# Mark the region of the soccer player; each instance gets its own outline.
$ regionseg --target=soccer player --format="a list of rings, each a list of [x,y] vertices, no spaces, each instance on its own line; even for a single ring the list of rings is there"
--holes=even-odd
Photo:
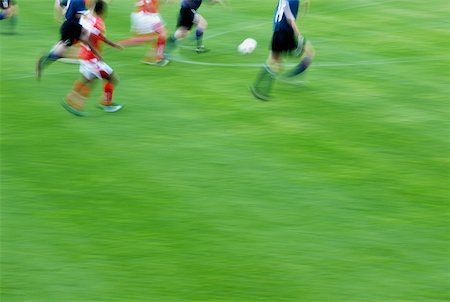
[[[131,14],[131,30],[136,36],[136,37],[118,42],[120,44],[125,46],[132,45],[136,45],[149,42],[153,39],[156,33],[156,47],[152,47],[146,54],[144,57],[144,63],[153,65],[164,66],[170,62],[164,57],[164,49],[166,45],[166,30],[163,19],[158,12],[159,4],[160,6],[159,0],[140,0],[135,3],[136,11]]]
[[[106,64],[97,53],[101,52],[102,43],[104,42],[112,47],[121,48],[121,46],[111,41],[105,37],[105,25],[102,17],[106,11],[106,2],[99,0],[95,3],[93,14],[89,18],[84,21],[86,26],[91,33],[89,38],[91,46],[81,41],[80,62],[80,72],[82,76],[80,80],[75,81],[73,88],[66,96],[62,104],[67,110],[73,114],[80,116],[85,116],[83,109],[86,101],[90,93],[92,84],[96,78],[105,80],[103,91],[103,96],[99,101],[97,106],[104,111],[109,113],[116,112],[123,108],[122,105],[113,103],[113,94],[115,86],[117,86],[118,81],[111,67]]]
[[[195,24],[197,28],[195,33],[197,45],[195,51],[198,53],[202,53],[207,51],[202,43],[204,31],[205,31],[208,25],[206,19],[201,16],[197,11],[202,4],[202,0],[181,0],[181,6],[178,17],[177,28],[173,35],[170,36],[169,41],[171,47],[173,47],[178,40],[185,38]],[[222,3],[222,0],[209,0],[209,2],[213,4],[218,3]]]
[[[11,31],[12,34],[14,31],[15,26],[17,22],[18,6],[15,0],[0,0],[0,20],[10,19]]]
[[[67,49],[80,41],[82,41],[89,45],[89,33],[85,28],[84,30],[80,22],[81,16],[89,12],[88,8],[90,5],[90,0],[69,0],[65,3],[66,0],[60,0],[61,5],[66,5],[65,10],[65,19],[60,29],[61,38],[60,39],[47,55],[40,57],[36,66],[36,74],[38,81],[40,78],[44,67],[57,60],[64,57]],[[101,56],[98,53],[96,55]]]
[[[290,76],[295,76],[304,72],[310,65],[314,56],[314,49],[309,41],[307,41],[301,33],[296,23],[297,15],[299,11],[300,0],[278,0],[278,4],[276,8],[273,20],[273,32],[269,58],[251,88],[253,95],[257,98],[263,100],[269,100],[271,90],[274,80],[281,69],[282,65],[282,56],[285,54],[293,54],[300,57],[300,63],[290,72]],[[301,17],[305,14],[309,6],[309,2],[305,1]]]

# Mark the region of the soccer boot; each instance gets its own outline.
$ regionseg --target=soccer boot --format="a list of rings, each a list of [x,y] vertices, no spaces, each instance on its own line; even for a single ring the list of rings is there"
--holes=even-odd
[[[122,109],[124,106],[120,104],[112,103],[109,105],[105,105],[98,103],[97,102],[97,107],[105,112],[109,113],[113,113],[118,111]]]
[[[253,95],[258,99],[264,101],[268,101],[272,98],[270,96],[264,93],[258,89],[254,86],[251,86],[250,89]]]
[[[202,46],[199,46],[195,48],[195,52],[199,54],[202,53],[204,53],[210,51],[210,49],[205,48],[204,45],[200,45]]]
[[[167,65],[170,61],[168,59],[164,58],[165,59],[162,59],[158,61],[153,61],[143,60],[142,63],[155,66],[163,67]]]
[[[74,115],[82,117],[87,115],[86,113],[81,110],[77,109],[72,106],[64,99],[61,104],[67,111]]]

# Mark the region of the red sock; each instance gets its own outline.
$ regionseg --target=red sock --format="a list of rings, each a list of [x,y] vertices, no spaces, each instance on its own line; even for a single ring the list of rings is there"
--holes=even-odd
[[[158,36],[157,45],[156,58],[158,61],[163,59],[164,55],[164,49],[166,44],[166,40],[165,36],[161,35]]]
[[[103,91],[104,91],[104,94],[103,105],[110,105],[112,104],[112,100],[113,96],[114,86],[111,82],[106,82],[108,83],[105,83]]]

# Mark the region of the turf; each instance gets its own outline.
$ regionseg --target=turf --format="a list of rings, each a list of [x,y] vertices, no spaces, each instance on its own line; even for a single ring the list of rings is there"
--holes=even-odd
[[[248,89],[266,58],[275,0],[228,1],[226,7],[203,5],[199,11],[210,23],[203,42],[212,51],[199,55],[189,50],[194,42],[188,38],[174,54],[174,61],[163,69],[141,64],[144,47],[105,51],[105,59],[121,78],[114,99],[127,107],[116,114],[101,113],[93,105],[102,85],[96,87],[87,107],[89,118],[72,117],[59,103],[79,74],[76,65],[56,63],[45,70],[41,83],[34,79],[34,63],[58,38],[58,26],[53,19],[52,0],[20,1],[21,11],[15,35],[10,35],[7,21],[0,22],[1,117],[1,301],[224,301],[449,301],[449,211],[449,8],[449,1],[435,0],[431,6],[419,1],[313,1],[309,15],[299,25],[316,48],[317,56],[309,71],[298,80],[276,82],[270,103],[254,100]],[[129,36],[129,16],[133,1],[112,1],[106,22],[110,39],[119,40]],[[170,31],[174,29],[179,3],[162,3],[161,12]],[[244,57],[236,52],[237,45],[248,36],[259,42],[255,53]]]

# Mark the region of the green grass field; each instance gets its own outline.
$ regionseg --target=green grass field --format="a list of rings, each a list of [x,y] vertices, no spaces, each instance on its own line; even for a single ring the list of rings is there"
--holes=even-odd
[[[127,107],[114,115],[100,112],[93,106],[102,89],[98,82],[86,107],[91,116],[82,119],[69,114],[59,104],[79,75],[77,65],[56,63],[45,70],[41,83],[34,79],[35,60],[58,39],[58,24],[53,20],[52,1],[23,1],[16,35],[8,35],[8,21],[0,21],[1,127],[1,301],[147,301],[164,302],[393,301],[450,301],[449,147],[450,79],[450,4],[446,0],[424,1],[315,0],[308,15],[299,25],[318,53],[308,73],[293,82],[277,81],[272,102],[255,101],[248,89],[265,59],[271,34],[271,20],[276,0],[229,0],[227,7],[203,5],[199,11],[210,23],[203,43],[213,51],[199,55],[188,49],[194,41],[186,39],[168,67],[160,68],[140,64],[145,47],[105,50],[105,59],[121,78],[114,99]],[[133,8],[132,0],[113,0],[106,22],[110,39],[119,40],[129,36],[129,14]],[[161,12],[170,31],[174,30],[179,3],[162,3]],[[246,37],[254,37],[259,43],[255,53],[244,57],[236,52],[237,45]]]

